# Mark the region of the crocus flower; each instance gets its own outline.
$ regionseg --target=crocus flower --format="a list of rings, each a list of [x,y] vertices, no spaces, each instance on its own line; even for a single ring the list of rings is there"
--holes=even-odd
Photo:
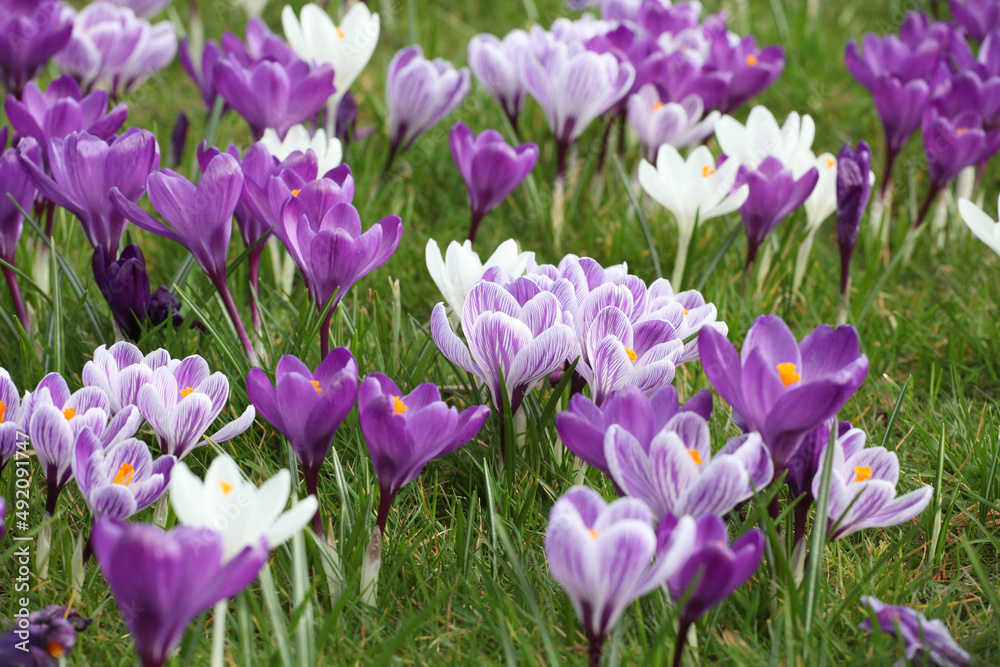
[[[82,432],[76,443],[75,453],[72,460],[72,468],[81,494],[87,504],[94,519],[105,516],[124,520],[151,505],[166,492],[176,459],[172,456],[162,456],[154,461],[146,444],[133,438],[124,439],[107,453],[94,433],[88,429]]]
[[[689,247],[696,226],[701,222],[733,212],[743,205],[749,195],[749,187],[744,184],[734,188],[740,165],[736,160],[727,160],[717,166],[710,150],[705,146],[697,146],[685,160],[674,146],[667,144],[659,148],[655,166],[644,160],[640,163],[638,174],[640,184],[649,195],[673,214],[678,226],[679,238],[672,285],[679,287],[682,279]]]
[[[59,0],[1,0],[0,7],[0,33],[6,38],[0,41],[0,78],[9,93],[20,99],[25,85],[38,74],[50,58],[64,48],[69,41],[73,31],[73,13]]]
[[[62,659],[69,657],[77,642],[77,634],[86,630],[91,625],[91,619],[85,618],[75,610],[57,605],[51,605],[43,609],[27,613],[26,625],[11,628],[0,637],[0,663],[9,667],[58,667]]]
[[[238,465],[227,454],[220,454],[212,460],[203,483],[182,461],[176,466],[170,486],[170,501],[180,524],[194,528],[212,529],[222,535],[222,562],[226,563],[248,548],[260,544],[263,537],[269,549],[278,547],[304,528],[319,507],[317,499],[313,494],[297,502],[288,510],[284,511],[291,492],[291,475],[287,469],[282,469],[263,483],[259,488],[245,479]]]
[[[92,247],[102,246],[109,256],[117,257],[119,244],[127,222],[124,216],[107,196],[113,190],[118,191],[121,198],[133,205],[145,194],[147,177],[160,166],[160,151],[154,135],[146,130],[132,127],[109,143],[86,132],[74,132],[64,138],[54,138],[49,141],[48,154],[51,177],[46,173],[39,162],[32,159],[32,151],[36,143],[34,139],[24,139],[18,148],[22,166],[45,198],[68,210],[78,218]]]
[[[861,353],[856,330],[848,325],[833,329],[825,325],[817,328],[798,343],[786,324],[778,316],[766,315],[758,318],[750,328],[739,354],[731,342],[710,327],[703,328],[699,334],[701,361],[710,382],[722,398],[733,407],[733,420],[745,431],[759,431],[771,455],[776,474],[780,473],[801,443],[802,436],[833,417],[860,386],[868,372],[868,358]]]
[[[405,396],[395,383],[384,374],[374,373],[363,381],[359,392],[358,403],[360,424],[379,483],[380,497],[376,524],[384,535],[387,518],[393,500],[401,488],[416,478],[429,462],[452,452],[469,442],[480,430],[491,410],[485,406],[474,406],[461,411],[449,406],[442,400],[437,386],[431,383],[421,384]]]
[[[335,74],[334,83],[335,91],[326,103],[326,135],[335,137],[338,129],[335,125],[339,104],[354,82],[369,62],[377,44],[380,30],[380,15],[372,12],[364,2],[354,4],[343,16],[339,26],[335,24],[325,10],[312,3],[307,4],[301,9],[301,23],[290,5],[286,5],[282,13],[282,26],[290,46],[300,58],[314,65],[330,64]]]
[[[111,309],[114,318],[123,333],[130,339],[136,341],[141,337],[150,297],[150,286],[143,253],[137,244],[129,244],[117,260],[113,260],[106,255],[103,247],[99,246],[95,249],[92,264],[95,283]]]
[[[4,468],[18,450],[18,438],[27,434],[27,426],[24,422],[20,399],[18,390],[6,369],[0,368],[0,475]]]
[[[217,96],[214,81],[213,69],[215,64],[224,54],[218,43],[214,39],[206,42],[199,60],[195,61],[190,51],[190,43],[187,35],[180,40],[179,59],[183,67],[200,91],[205,107],[209,112],[213,109]],[[229,109],[223,108],[222,114]]]
[[[652,525],[652,517],[644,502],[630,498],[622,498],[607,504],[595,490],[577,485],[572,488],[552,506],[545,536],[545,549],[550,573],[569,596],[589,639],[591,664],[599,664],[604,640],[629,605],[636,600],[664,585],[683,566],[688,542],[695,538],[695,523],[691,517],[681,517],[668,539],[658,541]]]
[[[501,40],[493,35],[486,33],[476,35],[469,41],[467,57],[470,68],[482,86],[499,102],[515,131],[517,131],[519,119],[527,93],[518,65],[519,60],[529,47],[527,32],[516,28],[510,32]]]
[[[106,0],[113,4],[120,7],[126,7],[132,10],[139,17],[148,19],[157,15],[171,0]]]
[[[994,0],[950,0],[949,6],[954,20],[969,37],[977,42],[983,42],[986,36],[994,29],[1000,27],[1000,5]]]
[[[30,330],[28,315],[20,292],[17,274],[11,267],[15,264],[18,243],[23,230],[24,217],[21,212],[29,209],[36,196],[35,184],[27,175],[18,156],[18,151],[14,147],[3,150],[3,144],[0,145],[0,181],[5,192],[0,201],[0,257],[8,266],[3,266],[2,271],[11,294],[15,312],[25,331]],[[37,162],[41,162],[41,154],[36,143],[28,152],[28,159]],[[6,135],[0,137],[5,144]]]
[[[726,76],[727,84],[724,95],[717,107],[724,113],[730,113],[769,87],[783,71],[785,64],[785,52],[781,46],[773,45],[758,49],[754,35],[733,39],[733,35],[724,31],[719,31],[712,40],[706,64],[706,70],[720,72]]]
[[[835,540],[867,528],[893,526],[909,521],[925,509],[933,496],[933,488],[927,485],[896,498],[896,488],[899,477],[899,465],[897,455],[880,447],[865,448],[865,432],[855,428],[838,437],[835,446],[828,513],[830,531],[829,540]],[[813,497],[818,497],[822,478],[823,466],[821,461],[812,484]]]
[[[252,369],[246,379],[246,390],[249,399],[261,416],[269,422],[289,440],[301,465],[309,494],[318,497],[318,472],[332,446],[334,435],[355,405],[358,389],[358,367],[354,358],[346,348],[340,347],[331,351],[313,372],[295,356],[285,355],[279,360],[276,371],[276,380],[273,385],[261,369]],[[322,522],[317,508],[314,518],[314,526],[317,534],[323,534]]]
[[[91,538],[96,558],[128,626],[143,667],[163,667],[182,639],[187,625],[198,615],[222,600],[234,596],[253,582],[268,556],[267,541],[263,539],[228,560],[223,560],[225,545],[223,535],[211,529],[181,526],[166,532],[156,526],[141,524],[126,524],[105,517],[95,524]]]
[[[137,206],[134,199],[130,198],[116,187],[111,188],[110,200],[123,217],[145,230],[173,241],[188,249],[219,292],[251,364],[256,364],[256,355],[226,281],[226,264],[233,217],[243,187],[243,178],[238,161],[228,154],[220,154],[212,159],[197,186],[182,176],[166,168],[150,175],[148,183],[150,201],[159,213],[169,222],[168,226]]]
[[[860,622],[858,627],[867,632],[874,632],[874,621],[878,624],[879,632],[902,639],[905,644],[905,659],[917,665],[931,664],[943,667],[965,667],[972,662],[971,656],[958,645],[943,622],[938,619],[929,620],[920,612],[910,607],[899,605],[888,605],[871,596],[862,596],[861,602],[871,615]]]
[[[426,60],[421,46],[411,46],[398,51],[390,63],[387,79],[386,102],[389,118],[389,130],[390,150],[386,171],[390,167],[396,154],[405,151],[424,133],[457,108],[467,95],[471,86],[471,80],[468,68],[456,69],[454,65],[443,59]]]
[[[259,17],[269,0],[239,0],[240,5],[242,6],[249,17],[254,18]]]
[[[181,326],[185,318],[180,313],[181,303],[166,286],[160,285],[151,294],[147,310],[147,316],[151,324],[156,326],[169,320],[174,327]],[[196,317],[190,326],[195,329],[202,329],[203,326]]]
[[[958,201],[958,209],[965,223],[979,240],[986,244],[991,250],[1000,255],[1000,223],[994,220],[980,208],[966,198]],[[1000,201],[997,206],[1000,207]]]
[[[751,171],[758,169],[768,157],[777,158],[799,178],[814,165],[815,157],[811,150],[815,134],[815,121],[807,114],[800,115],[792,111],[780,127],[772,113],[766,107],[758,105],[751,110],[745,126],[730,116],[723,116],[715,125],[715,136],[723,153],[730,159],[734,159]]]
[[[150,381],[154,370],[160,367],[179,364],[181,360],[171,361],[169,353],[162,348],[145,355],[132,343],[121,341],[108,348],[103,345],[94,350],[92,359],[85,363],[82,373],[82,379],[85,386],[99,388],[109,399],[110,414],[115,415],[129,406],[137,406],[139,389]]]
[[[479,225],[486,214],[501,203],[524,180],[538,161],[538,146],[532,142],[513,147],[507,144],[500,133],[494,130],[485,130],[477,138],[463,122],[457,122],[451,131],[449,139],[452,154],[466,185],[468,202],[471,210],[469,241],[474,242]]]
[[[471,241],[467,240],[461,244],[456,241],[450,242],[444,257],[435,239],[429,239],[425,248],[425,260],[429,274],[444,298],[449,310],[449,317],[453,327],[460,325],[464,305],[469,291],[482,279],[485,272],[493,267],[500,267],[512,280],[524,274],[529,261],[534,257],[534,252],[524,252],[519,254],[516,240],[509,239],[500,244],[491,256],[484,263],[473,249]]]
[[[831,153],[824,153],[815,157],[813,163],[818,173],[818,179],[814,188],[803,204],[806,215],[805,235],[797,253],[793,277],[793,289],[798,289],[802,283],[815,237],[824,221],[836,211],[837,204],[836,195],[837,169],[837,160]]]
[[[495,408],[502,415],[501,373],[505,384],[512,413],[517,411],[526,395],[538,381],[567,362],[579,357],[580,347],[572,328],[564,322],[562,307],[553,293],[542,291],[526,277],[503,286],[495,283],[481,282],[470,290],[462,312],[462,329],[468,341],[468,347],[454,332],[448,320],[443,302],[434,307],[431,318],[432,336],[442,354],[458,367],[480,378],[485,382]]]
[[[766,449],[758,434],[733,440],[713,456],[707,421],[695,413],[686,412],[674,415],[646,446],[622,426],[612,425],[605,435],[605,455],[611,476],[621,493],[645,501],[655,517],[661,518],[667,515],[700,517],[711,514],[724,515],[772,482],[773,466]]]
[[[862,220],[870,199],[874,176],[870,173],[871,151],[867,142],[860,141],[856,150],[848,143],[843,146],[837,158],[836,194],[837,204],[837,239],[841,257],[841,295],[846,298],[848,291],[850,261],[856,243]]]
[[[265,131],[260,141],[279,162],[284,161],[296,151],[304,153],[311,149],[316,157],[319,174],[325,174],[341,164],[343,155],[341,141],[335,136],[328,137],[327,132],[321,128],[311,135],[304,125],[291,126],[282,141],[274,130],[269,128]]]
[[[695,95],[689,95],[680,102],[662,101],[655,85],[647,83],[628,99],[628,120],[638,134],[645,159],[655,166],[658,149],[666,144],[676,148],[682,148],[702,141],[713,133],[715,124],[720,116],[719,111],[714,111],[703,117],[704,106],[701,98]]]
[[[176,117],[173,129],[171,132],[167,164],[169,168],[176,169],[180,164],[184,156],[186,146],[189,127],[188,115],[181,109]]]
[[[208,428],[221,413],[227,402],[229,391],[229,381],[220,371],[210,375],[207,362],[198,355],[193,355],[154,370],[148,382],[139,388],[137,399],[138,408],[157,437],[162,455],[171,455],[180,460],[195,448],[205,443],[199,442]],[[256,412],[251,404],[238,419],[230,422],[209,438],[217,444],[244,433],[253,422]]]
[[[689,629],[701,616],[724,600],[752,576],[759,566],[764,550],[763,533],[758,529],[752,529],[729,545],[726,524],[718,515],[709,514],[697,519],[693,534],[682,541],[684,552],[682,567],[666,581],[672,598],[678,602],[688,596],[680,612],[674,664],[679,664]],[[679,540],[676,533],[682,524],[669,515],[658,525],[657,538],[660,544],[669,543],[677,544]]]
[[[739,210],[743,224],[747,234],[748,246],[746,266],[749,272],[761,244],[783,219],[802,205],[815,187],[819,177],[818,169],[812,167],[798,178],[777,158],[768,156],[756,170],[746,173],[746,167],[740,167],[745,174],[744,181],[749,187],[748,197]]]

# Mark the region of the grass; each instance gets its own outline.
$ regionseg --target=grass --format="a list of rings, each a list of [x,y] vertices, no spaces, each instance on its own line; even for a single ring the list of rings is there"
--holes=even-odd
[[[944,622],[981,665],[1000,662],[1000,618],[996,614],[1000,544],[1000,409],[1000,339],[995,335],[1000,274],[997,257],[968,234],[952,210],[942,246],[923,233],[908,261],[895,261],[927,179],[917,138],[902,155],[896,171],[895,223],[890,249],[863,232],[853,266],[851,321],[872,364],[869,379],[840,414],[900,456],[902,493],[927,483],[939,486],[935,504],[914,522],[893,529],[866,531],[828,546],[816,584],[808,633],[804,631],[804,591],[795,587],[779,552],[768,558],[751,582],[701,621],[686,664],[892,664],[901,653],[895,639],[860,632],[861,594],[915,606]],[[611,498],[609,482],[560,453],[551,419],[541,419],[552,392],[536,392],[528,399],[528,441],[502,475],[497,461],[498,423],[492,419],[475,442],[433,464],[398,496],[389,518],[376,608],[359,603],[360,566],[374,520],[378,488],[354,412],[341,429],[320,478],[320,507],[331,520],[348,581],[340,600],[331,597],[317,545],[307,537],[309,611],[295,604],[292,543],[272,553],[273,587],[259,582],[230,604],[226,658],[231,665],[382,664],[580,664],[587,645],[567,597],[548,575],[542,546],[547,514],[555,499],[581,478]],[[476,130],[505,126],[502,111],[477,84],[459,111],[419,140],[384,181],[379,178],[387,150],[384,123],[384,74],[390,55],[416,38],[428,54],[464,64],[467,39],[482,30],[500,33],[567,14],[558,0],[495,3],[421,0],[382,1],[383,31],[374,59],[355,86],[363,125],[378,125],[375,135],[352,146],[348,156],[358,187],[356,202],[365,225],[395,213],[404,219],[404,240],[390,262],[354,287],[334,319],[333,343],[350,346],[363,372],[385,371],[406,390],[425,380],[456,387],[449,400],[462,407],[484,398],[439,353],[427,333],[430,310],[438,296],[423,263],[423,247],[430,236],[442,244],[464,238],[469,220],[462,185],[447,146],[447,130],[459,118]],[[869,139],[881,167],[882,141],[871,99],[842,66],[846,39],[896,29],[908,4],[894,0],[823,2],[817,20],[810,21],[801,2],[762,2],[705,2],[707,10],[727,9],[733,29],[785,47],[789,63],[779,81],[758,100],[781,118],[792,109],[815,116],[817,150],[836,151],[844,140]],[[716,263],[715,255],[739,219],[718,219],[697,232],[687,273],[730,325],[730,338],[740,342],[754,318],[769,311],[783,316],[798,336],[836,318],[839,263],[831,220],[821,229],[803,288],[793,293],[791,273],[805,214],[798,213],[773,234],[774,259],[760,286],[741,297],[742,233]],[[74,388],[94,347],[112,342],[110,316],[89,275],[90,256],[78,224],[69,215],[57,221],[53,288],[49,297],[22,282],[37,328],[20,331],[2,301],[0,361],[21,389],[33,387],[47,371],[62,369]],[[593,167],[600,128],[594,125],[582,139],[578,185],[568,192],[563,248],[610,264],[627,261],[631,272],[652,281],[656,259],[668,271],[677,239],[668,213],[646,203],[652,239],[648,244],[626,189],[612,164],[601,179]],[[174,357],[198,353],[231,379],[233,416],[248,403],[242,382],[248,369],[215,290],[180,248],[130,227],[126,239],[142,244],[154,284],[180,284],[184,311],[212,324],[211,331],[159,329],[146,335],[141,348],[166,347]],[[94,620],[68,662],[75,665],[134,665],[131,643],[98,569],[91,563],[82,589],[73,590],[69,567],[75,538],[87,526],[86,507],[70,487],[60,498],[48,580],[32,579],[31,605],[71,604]],[[510,236],[545,262],[557,262],[547,217],[555,152],[540,110],[530,101],[521,128],[543,151],[532,178],[484,221],[476,247],[485,253]],[[166,147],[177,110],[186,109],[193,123],[181,171],[193,172],[193,151],[208,118],[196,90],[176,63],[131,95],[128,126],[148,127]],[[661,664],[668,659],[675,635],[675,612],[664,593],[654,593],[630,608],[608,642],[607,664]],[[315,314],[300,285],[290,300],[275,291],[266,252],[261,283],[268,366],[288,352],[318,363]],[[287,445],[264,421],[223,447],[257,483],[289,464]],[[191,626],[174,666],[208,664],[212,619],[208,613]],[[241,34],[244,18],[237,3],[211,2],[205,10],[206,34],[216,38],[226,28]],[[250,144],[244,122],[231,113],[220,123],[217,145]],[[681,369],[675,384],[683,397],[709,385],[696,363]],[[711,424],[716,445],[737,432],[719,401]],[[245,262],[232,267],[231,284],[246,318]],[[35,232],[27,228],[16,263],[28,275]],[[217,449],[209,445],[185,459],[201,474]],[[44,483],[34,475],[32,522],[40,524]],[[759,522],[751,510],[729,522],[737,534]],[[16,565],[4,557],[1,590],[10,591]],[[982,184],[989,203],[999,188],[994,169]],[[632,174],[638,162],[638,146],[631,146],[623,165]],[[264,17],[278,29],[280,6],[273,4]],[[8,473],[0,488],[11,500],[14,476]],[[761,518],[774,540],[776,526]],[[184,16],[184,2],[170,8]]]

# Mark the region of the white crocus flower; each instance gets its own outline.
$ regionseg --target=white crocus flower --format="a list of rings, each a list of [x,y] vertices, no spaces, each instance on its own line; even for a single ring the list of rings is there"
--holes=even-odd
[[[816,185],[804,204],[807,219],[806,226],[806,235],[801,243],[797,254],[793,278],[793,288],[798,289],[802,283],[816,234],[824,221],[837,210],[836,184],[837,180],[837,158],[829,153],[824,153],[810,161],[818,171],[819,175]]]
[[[640,164],[638,173],[640,185],[651,197],[670,211],[676,219],[679,233],[679,241],[672,281],[673,288],[678,289],[683,275],[689,245],[697,224],[735,211],[745,202],[750,190],[746,184],[733,191],[734,185],[740,165],[737,160],[730,158],[717,168],[712,152],[706,146],[698,146],[685,161],[676,148],[668,144],[659,148],[656,167],[644,159]]]
[[[311,520],[317,509],[318,500],[312,495],[298,502],[288,511],[284,511],[291,489],[291,478],[288,469],[282,469],[259,488],[245,479],[236,463],[228,455],[220,454],[212,461],[203,483],[182,461],[173,468],[169,494],[171,505],[181,525],[214,529],[223,536],[224,544],[223,562],[228,561],[248,546],[257,544],[264,536],[272,549],[294,536]]]
[[[290,128],[282,141],[273,129],[266,129],[260,141],[269,151],[275,157],[282,161],[296,151],[304,152],[308,149],[312,149],[317,157],[318,172],[320,176],[341,164],[343,155],[341,142],[335,136],[329,136],[324,129],[318,129],[312,136],[304,125],[300,124]]]
[[[799,178],[814,165],[815,157],[811,150],[815,132],[815,123],[809,114],[801,115],[792,111],[780,127],[771,112],[765,106],[756,106],[751,110],[745,126],[731,116],[723,116],[715,125],[715,136],[723,153],[737,160],[751,170],[755,170],[767,156],[777,157],[787,167],[791,169],[795,178]]]
[[[358,2],[348,11],[338,27],[322,8],[313,3],[305,4],[298,20],[291,6],[285,5],[282,14],[282,25],[289,44],[298,56],[315,65],[326,63],[333,65],[335,93],[327,102],[326,129],[329,135],[335,135],[337,111],[340,101],[372,57],[380,33],[380,16],[372,13],[365,3]]]
[[[500,244],[484,265],[477,253],[473,250],[471,242],[467,240],[462,244],[452,240],[444,258],[435,239],[429,239],[425,249],[426,264],[431,277],[442,294],[450,310],[450,316],[453,327],[460,324],[462,312],[467,295],[474,285],[480,281],[486,271],[493,267],[500,267],[513,278],[523,275],[529,262],[533,259],[535,253],[529,252],[518,253],[517,243],[512,238]]]
[[[255,18],[260,16],[264,8],[267,4],[268,0],[239,0],[245,11],[250,18]]]
[[[958,203],[958,209],[965,223],[980,240],[1000,256],[1000,223],[993,219],[980,208],[968,199],[961,199]],[[997,207],[1000,208],[1000,200]]]

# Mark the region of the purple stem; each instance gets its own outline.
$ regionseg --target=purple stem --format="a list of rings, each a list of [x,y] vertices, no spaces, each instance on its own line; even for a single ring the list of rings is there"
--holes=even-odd
[[[54,220],[55,204],[50,201],[46,201],[45,206],[46,221],[45,228],[45,235],[47,238],[51,238]]]
[[[258,287],[259,265],[262,253],[266,245],[266,241],[262,241],[248,254],[248,265],[251,315],[253,329],[259,336],[261,329],[261,323],[258,305]]]
[[[308,494],[312,495],[317,498],[317,503],[319,499],[318,494],[318,477],[320,462],[313,465],[303,465],[303,475],[305,479]],[[317,510],[313,517],[314,532],[322,538],[324,534],[323,524],[321,514],[321,508],[317,505]]]
[[[333,313],[337,305],[334,305],[327,314],[321,325],[320,332],[321,360],[325,359],[330,350],[330,324]]]
[[[926,217],[935,199],[943,187],[932,183],[927,196],[918,214],[913,223],[912,228],[917,229],[922,223]]]
[[[596,171],[598,174],[603,173],[604,165],[610,142],[611,132],[615,119],[612,111],[605,123],[599,146],[599,151],[597,161],[597,167]]]
[[[557,181],[564,180],[568,153],[570,145],[568,141],[557,140],[557,170],[556,177]]]
[[[589,663],[590,667],[599,667],[603,651],[604,637],[591,635],[588,632],[588,647]]]
[[[887,192],[889,187],[895,160],[897,155],[896,151],[889,149],[887,149],[885,166],[882,181],[880,186],[879,197],[880,201],[884,201]]]
[[[393,502],[395,494],[387,492],[387,490],[380,488],[380,496],[376,524],[384,537],[386,534],[386,525],[389,511]]]
[[[474,243],[477,232],[481,222],[485,216],[484,213],[473,210],[471,214],[471,221],[468,239],[470,243]]]
[[[250,340],[243,322],[237,308],[224,276],[213,281],[222,298],[232,322],[235,328],[243,346],[247,356],[253,366],[257,366],[258,362],[256,353]]]
[[[691,625],[691,621],[682,615],[679,621],[678,634],[675,643],[675,648],[672,663],[673,667],[680,667],[684,649],[686,644],[687,635]]]
[[[4,265],[3,273],[8,285],[14,305],[16,314],[26,332],[29,328],[29,320],[25,305],[20,291],[16,273],[10,268]]]
[[[841,296],[846,299],[848,289],[850,265],[853,247],[848,250],[844,249],[841,250],[841,277],[840,288]]]

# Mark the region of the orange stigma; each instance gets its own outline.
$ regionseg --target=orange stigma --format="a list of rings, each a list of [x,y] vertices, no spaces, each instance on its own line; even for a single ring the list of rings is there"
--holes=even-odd
[[[786,388],[787,387],[801,379],[801,375],[797,371],[796,365],[793,363],[787,362],[776,365],[781,380]]]
[[[745,61],[748,66],[753,67],[758,64],[758,59],[756,55],[751,54],[747,56]]]
[[[702,174],[702,178],[707,178],[712,175],[716,173],[716,170],[710,166],[707,165],[703,167]]]
[[[687,449],[688,453],[697,465],[700,465],[704,462],[698,450],[694,449]]]
[[[50,640],[47,645],[45,651],[50,655],[58,659],[63,657],[65,655],[66,651],[65,647],[54,640]]]
[[[181,389],[180,392],[182,398],[186,398],[189,395],[194,392],[194,389],[190,387],[186,387],[188,388]]]
[[[828,169],[832,169],[837,165],[837,161],[834,159],[830,157],[826,158],[826,164]]]
[[[595,539],[598,537],[598,533],[595,530],[591,529],[588,531],[591,538],[591,539]]]
[[[68,421],[72,419],[76,416],[76,410],[73,408],[67,408],[63,410],[63,414],[66,420]]]
[[[5,413],[8,409],[4,401],[0,401],[0,424],[4,424],[4,419]]]
[[[956,136],[962,136],[968,132],[970,128],[957,128],[955,132]]]
[[[128,463],[123,463],[112,481],[113,484],[122,485],[128,487],[131,483],[134,472],[134,467]]]
[[[299,195],[301,191],[300,189],[293,189],[292,191],[291,189],[291,194],[296,197],[299,196]]]
[[[343,40],[346,36],[344,32],[340,27],[336,27],[335,29],[339,38],[339,39]]]
[[[659,102],[654,103],[651,110],[655,111],[659,109],[664,107],[666,105],[662,102],[657,101]]]
[[[871,466],[858,466],[854,468],[856,476],[855,482],[861,482],[872,478],[872,473]]]
[[[632,349],[624,346],[627,354],[631,362],[635,363],[638,357],[637,353]]]
[[[230,484],[221,480],[218,482],[224,496],[228,496],[232,491],[234,487]]]
[[[393,397],[394,405],[393,406],[395,414],[401,414],[407,411],[408,408],[401,398],[402,397]]]
[[[322,389],[319,386],[319,381],[318,381],[312,380],[314,381],[310,381],[310,382],[316,391],[318,393],[322,393]]]

